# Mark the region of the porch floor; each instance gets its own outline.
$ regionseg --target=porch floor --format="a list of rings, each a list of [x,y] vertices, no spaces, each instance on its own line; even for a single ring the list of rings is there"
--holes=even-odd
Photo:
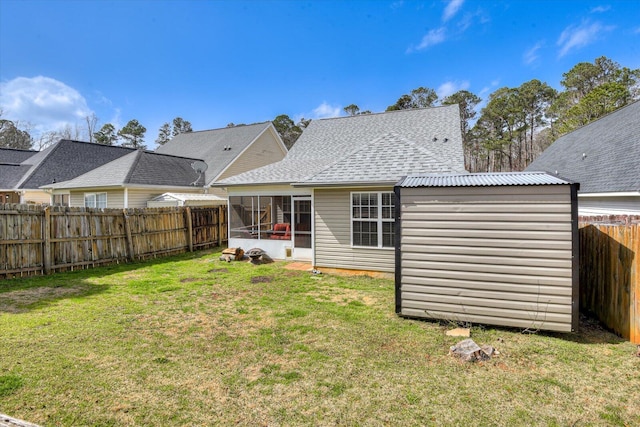
[[[316,267],[316,269],[325,274],[333,274],[345,276],[354,276],[365,275],[370,277],[391,279],[395,278],[393,273],[378,272],[363,270],[342,269],[332,268]],[[310,262],[301,262],[297,261],[287,263],[284,268],[289,270],[304,271],[312,271],[314,268]]]

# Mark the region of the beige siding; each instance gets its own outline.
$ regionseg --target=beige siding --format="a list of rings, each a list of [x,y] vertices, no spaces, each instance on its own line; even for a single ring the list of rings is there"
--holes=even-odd
[[[25,203],[47,204],[51,204],[51,194],[43,191],[37,190],[26,190],[23,198]]]
[[[283,148],[276,139],[270,128],[269,128],[259,136],[255,142],[244,152],[237,158],[233,162],[217,179],[218,181],[238,174],[282,160],[286,154]]]
[[[401,188],[401,222],[400,313],[407,316],[434,318],[526,328],[571,331],[573,317],[572,302],[574,298],[571,187],[567,185],[555,186],[418,188]]]
[[[128,203],[128,208],[147,208],[147,201],[151,199],[164,193],[165,191],[154,190],[150,189],[128,189],[128,193],[127,197]],[[109,207],[121,207],[119,206],[111,206],[108,195],[108,201]]]
[[[315,223],[314,234],[315,265],[319,267],[351,269],[388,272],[395,272],[395,253],[394,249],[362,248],[355,248],[351,246],[351,232],[350,197],[351,191],[367,192],[380,191],[392,191],[392,188],[380,188],[376,189],[358,189],[314,190]]]
[[[581,197],[579,194],[578,202],[580,214],[588,214],[592,212],[595,212],[599,214],[636,214],[640,213],[640,196],[626,196],[622,197],[618,196],[614,197]]]

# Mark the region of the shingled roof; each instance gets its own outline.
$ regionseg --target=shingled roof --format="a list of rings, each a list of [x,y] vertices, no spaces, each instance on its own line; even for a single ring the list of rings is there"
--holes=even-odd
[[[219,185],[231,186],[239,185],[287,183],[297,185],[322,185],[395,183],[404,175],[413,173],[464,172],[464,164],[459,110],[457,105],[432,108],[398,111],[319,120],[312,121],[283,160],[279,162],[222,180]]]
[[[184,133],[177,135],[168,142],[157,148],[156,153],[190,157],[201,159],[208,165],[205,175],[206,182],[210,183],[218,177],[228,166],[231,162],[268,129],[273,126],[271,122],[264,122],[248,125],[241,125],[232,127]],[[277,133],[273,128],[274,136],[279,139]]]
[[[78,188],[141,186],[184,187],[203,187],[204,181],[194,170],[190,164],[200,160],[198,159],[166,155],[147,151],[137,150],[135,151],[71,180],[43,186],[43,188],[63,189]]]
[[[537,171],[542,170],[580,183],[580,193],[639,192],[640,186],[640,101],[629,105],[559,138],[527,167],[526,171]]]
[[[129,148],[103,145],[85,142],[69,140],[62,140],[42,151],[36,153],[22,162],[23,166],[29,165],[28,170],[17,183],[16,188],[29,189],[35,189],[47,184],[70,180],[98,167],[130,153],[136,150]]]
[[[0,164],[19,164],[31,157],[38,152],[34,150],[27,150],[10,148],[0,147]]]

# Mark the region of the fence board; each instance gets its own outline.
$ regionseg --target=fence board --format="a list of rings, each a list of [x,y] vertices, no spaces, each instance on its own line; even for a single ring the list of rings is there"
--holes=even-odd
[[[608,327],[624,338],[640,345],[640,273],[638,269],[640,253],[640,216],[632,217],[613,217],[581,218],[579,233],[580,239],[580,308],[594,314]]]
[[[191,250],[190,241],[195,248],[213,247],[227,241],[226,207],[129,209],[122,210],[57,207],[47,207],[35,205],[0,204],[0,278],[47,273],[78,268],[87,268],[97,265],[165,256]],[[193,225],[189,233],[189,221]]]

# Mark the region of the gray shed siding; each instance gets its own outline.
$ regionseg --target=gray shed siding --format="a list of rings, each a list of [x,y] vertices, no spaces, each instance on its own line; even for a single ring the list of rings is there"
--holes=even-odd
[[[571,185],[540,185],[530,186],[424,187],[399,189],[401,226],[397,256],[400,267],[396,277],[396,311],[403,316],[441,319],[515,327],[561,331],[571,331],[577,321],[577,284],[574,280],[574,213]]]
[[[318,267],[377,271],[393,273],[395,269],[395,253],[393,249],[371,248],[372,249],[351,247],[351,222],[350,217],[351,201],[350,196],[352,191],[360,192],[393,191],[393,188],[388,188],[322,189],[314,189],[315,229],[314,238],[315,258],[314,265]]]

